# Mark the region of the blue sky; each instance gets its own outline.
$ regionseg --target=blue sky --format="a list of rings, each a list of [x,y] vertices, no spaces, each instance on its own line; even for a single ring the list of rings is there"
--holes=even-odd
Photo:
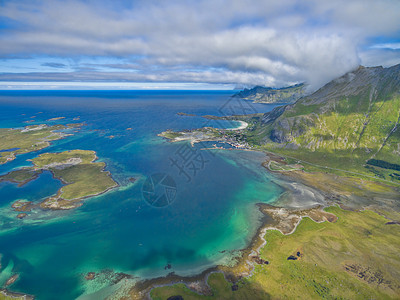
[[[0,0],[0,89],[41,88],[105,88],[138,89],[142,88],[159,89],[231,89],[235,87],[259,85],[279,87],[300,82],[308,82],[313,90],[359,65],[372,66],[378,65],[389,66],[400,63],[400,1],[396,0],[246,0],[198,0],[140,1],[42,0],[16,1]]]

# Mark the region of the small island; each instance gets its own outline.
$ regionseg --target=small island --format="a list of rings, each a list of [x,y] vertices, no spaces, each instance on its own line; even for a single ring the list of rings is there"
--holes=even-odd
[[[38,125],[32,125],[21,128],[0,128],[0,164],[4,164],[15,159],[17,154],[22,154],[40,150],[50,146],[50,142],[64,138],[70,134],[61,131],[63,130],[81,127],[83,124],[68,124],[67,126],[61,125],[57,125],[49,126],[45,124]]]
[[[177,115],[182,116],[196,116],[196,114],[191,114],[183,112],[178,112]]]
[[[206,127],[188,131],[176,132],[171,130],[167,130],[157,135],[165,138],[170,140],[172,142],[186,141],[190,141],[192,145],[199,142],[206,141],[219,141],[223,139],[222,135],[217,129],[210,127]]]
[[[46,121],[55,121],[63,119],[65,119],[65,117],[53,117],[55,118],[51,118]]]
[[[109,190],[118,186],[118,185],[112,178],[109,172],[105,171],[105,163],[101,162],[95,162],[97,159],[96,152],[85,150],[71,150],[57,153],[45,153],[40,155],[32,160],[33,166],[14,171],[0,177],[0,181],[9,181],[17,183],[21,186],[37,178],[39,174],[45,171],[50,171],[54,177],[65,184],[55,195],[48,198],[38,204],[19,200],[12,205],[15,211],[22,212],[26,212],[38,207],[43,209],[62,210],[72,209],[82,205],[82,200],[86,198],[102,194]]]

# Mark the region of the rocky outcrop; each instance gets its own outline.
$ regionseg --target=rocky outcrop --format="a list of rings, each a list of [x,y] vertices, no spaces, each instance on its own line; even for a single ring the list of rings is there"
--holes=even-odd
[[[306,132],[309,128],[309,127],[314,125],[312,117],[306,116],[301,116],[297,117],[284,118],[277,121],[271,132],[270,139],[275,142],[279,143],[283,143],[292,142],[296,138],[300,136]]]
[[[261,122],[263,125],[267,125],[273,122],[279,117],[280,117],[287,108],[289,106],[280,106],[274,109],[270,112],[264,114],[261,120]]]

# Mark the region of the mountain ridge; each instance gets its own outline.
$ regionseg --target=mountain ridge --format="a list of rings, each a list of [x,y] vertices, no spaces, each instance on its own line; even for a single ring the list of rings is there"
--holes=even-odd
[[[301,97],[306,95],[306,91],[307,85],[304,83],[300,83],[295,85],[279,88],[266,87],[260,86],[256,86],[250,89],[245,89],[232,96],[237,97],[247,100],[251,100],[255,103],[293,103]]]
[[[328,83],[312,94],[298,99],[295,103],[275,108],[273,111],[264,114],[246,134],[250,143],[267,150],[300,158],[315,163],[359,171],[369,171],[384,177],[389,175],[386,171],[376,166],[366,166],[368,161],[372,159],[382,161],[381,166],[400,163],[400,64],[388,68],[378,67],[359,67]]]

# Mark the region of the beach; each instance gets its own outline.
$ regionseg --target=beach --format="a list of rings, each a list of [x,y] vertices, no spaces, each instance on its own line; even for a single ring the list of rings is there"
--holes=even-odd
[[[235,120],[235,122],[239,122],[240,124],[239,126],[235,128],[230,128],[226,130],[242,130],[247,128],[248,127],[248,123],[243,121]]]

